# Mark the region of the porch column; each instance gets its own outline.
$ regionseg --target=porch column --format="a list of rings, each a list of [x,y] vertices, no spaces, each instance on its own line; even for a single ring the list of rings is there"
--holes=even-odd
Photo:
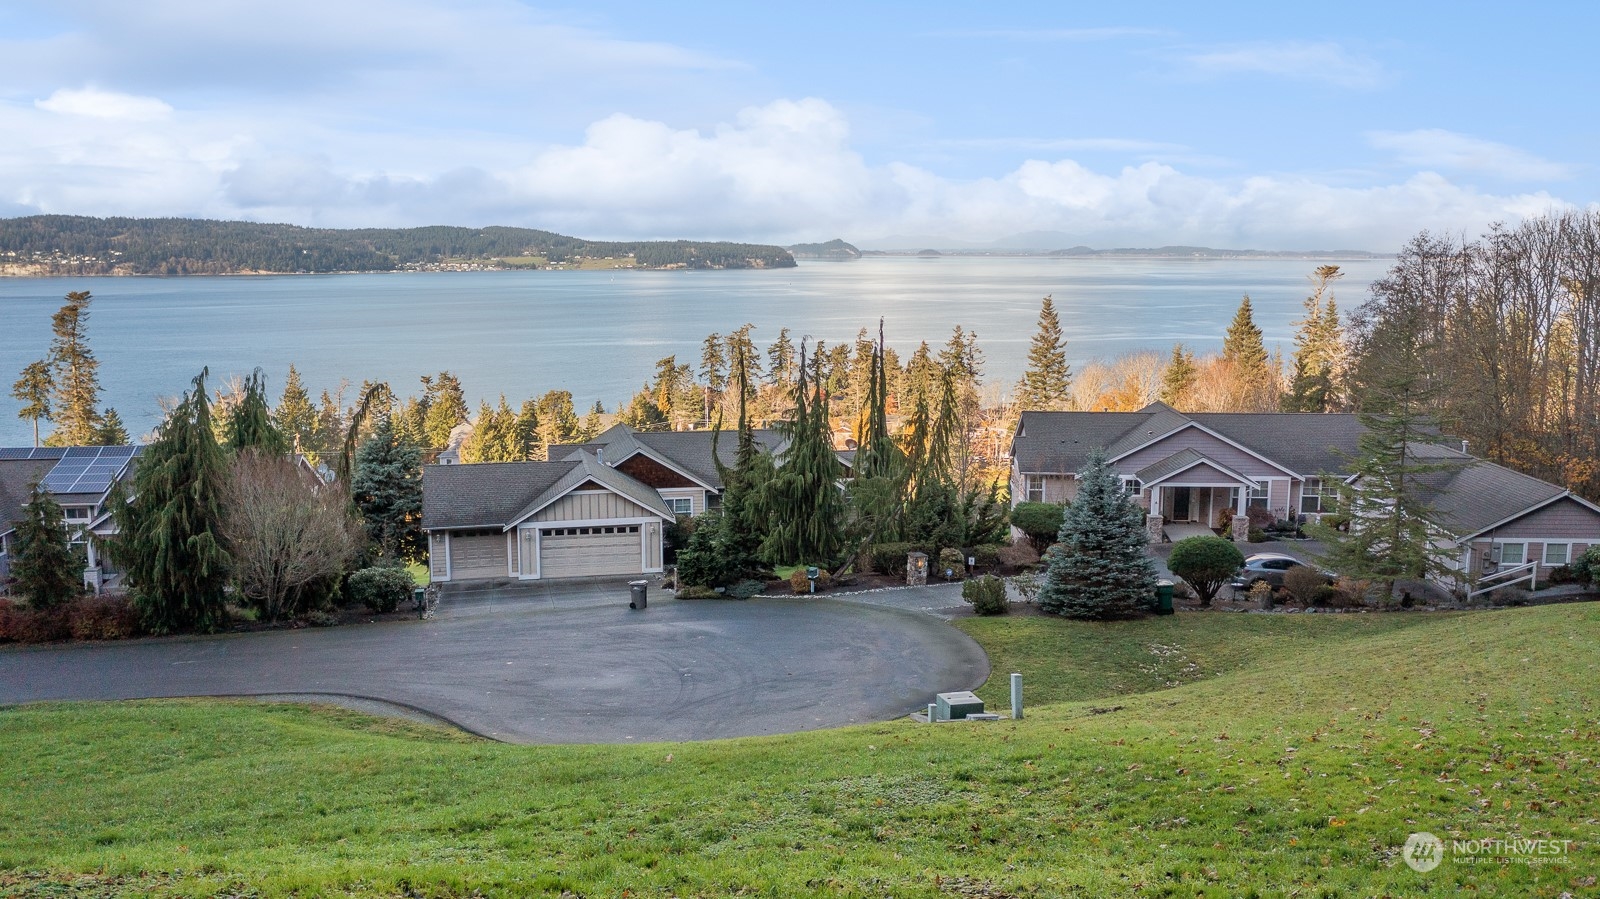
[[[1242,487],[1238,489],[1238,498],[1236,512],[1238,515],[1243,516],[1247,514],[1247,509],[1250,493],[1253,487]]]
[[[1151,503],[1149,513],[1152,516],[1160,516],[1164,513],[1161,501],[1162,493],[1165,488],[1158,486],[1150,488],[1151,498]]]

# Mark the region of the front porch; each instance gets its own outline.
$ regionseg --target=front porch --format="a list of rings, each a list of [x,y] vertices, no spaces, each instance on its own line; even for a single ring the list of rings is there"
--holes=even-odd
[[[1223,527],[1224,511],[1231,510],[1236,516],[1245,514],[1246,495],[1241,487],[1228,485],[1198,484],[1167,484],[1148,488],[1151,516],[1160,516],[1164,522],[1196,524],[1213,529]]]

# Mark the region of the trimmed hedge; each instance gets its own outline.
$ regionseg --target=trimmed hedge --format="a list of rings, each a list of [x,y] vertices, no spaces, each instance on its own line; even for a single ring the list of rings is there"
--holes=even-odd
[[[1008,609],[1005,581],[992,575],[984,575],[965,581],[962,587],[962,599],[973,606],[976,615],[993,615],[1004,614]]]
[[[907,555],[912,552],[922,552],[928,555],[931,567],[937,563],[938,553],[936,548],[927,545],[907,542],[892,542],[873,545],[869,551],[871,567],[875,573],[892,576],[905,574]]]

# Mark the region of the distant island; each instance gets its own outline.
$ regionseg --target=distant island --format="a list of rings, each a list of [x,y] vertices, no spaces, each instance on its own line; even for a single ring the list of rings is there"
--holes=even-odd
[[[328,229],[279,224],[176,218],[99,218],[78,216],[44,215],[0,220],[0,276],[33,277],[99,275],[205,275],[540,269],[749,269],[794,267],[794,257],[782,247],[755,244],[679,240],[626,242],[592,241],[534,229],[503,227],[470,228],[439,226],[398,229]]]
[[[1167,246],[1155,248],[1120,248],[1098,249],[1085,246],[1075,246],[1070,248],[1053,250],[1006,248],[981,248],[870,250],[861,251],[861,255],[875,257],[900,256],[926,257],[937,256],[1020,258],[1026,257],[1039,258],[1085,257],[1257,259],[1274,258],[1303,259],[1374,259],[1391,258],[1393,254],[1354,250],[1275,251],[1248,249],[1223,249],[1193,246]]]
[[[786,248],[796,259],[858,259],[863,255],[860,249],[840,239],[834,239],[823,243],[803,243],[790,246]]]

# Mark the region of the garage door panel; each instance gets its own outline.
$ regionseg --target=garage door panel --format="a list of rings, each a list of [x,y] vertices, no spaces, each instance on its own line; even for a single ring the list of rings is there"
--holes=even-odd
[[[451,567],[451,580],[460,580],[480,578],[506,577],[508,562],[506,551],[506,540],[503,534],[471,536],[452,536],[450,543]]]
[[[572,528],[547,531],[541,535],[540,577],[547,578],[639,573],[643,569],[640,533],[636,530],[630,533],[619,527],[612,533],[604,533],[604,528]]]

